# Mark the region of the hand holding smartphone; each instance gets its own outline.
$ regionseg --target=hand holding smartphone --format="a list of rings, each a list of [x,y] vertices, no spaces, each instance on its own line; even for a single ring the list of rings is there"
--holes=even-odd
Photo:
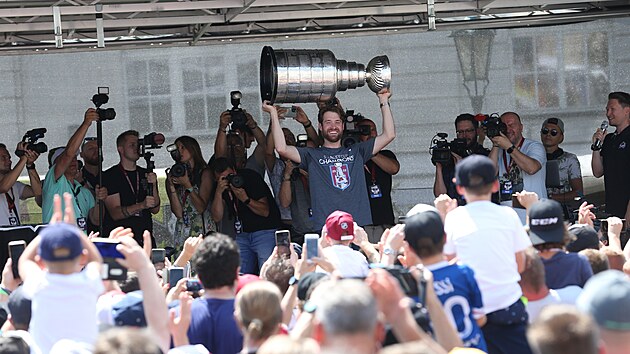
[[[290,235],[290,231],[286,230],[279,230],[275,232],[276,245],[277,249],[277,255],[282,256],[290,257],[290,250],[291,244]]]
[[[127,269],[118,262],[117,259],[125,259],[124,255],[117,250],[116,247],[120,242],[116,240],[107,238],[94,238],[92,241],[103,258],[103,264],[101,268],[101,275],[103,280],[125,280],[127,277]]]
[[[18,263],[19,259],[26,247],[26,242],[23,240],[13,241],[9,242],[8,246],[9,250],[9,256],[12,260],[12,273],[14,279],[19,279]]]
[[[306,234],[305,237],[305,241],[308,260],[314,257],[318,257],[318,249],[319,235],[317,234]]]

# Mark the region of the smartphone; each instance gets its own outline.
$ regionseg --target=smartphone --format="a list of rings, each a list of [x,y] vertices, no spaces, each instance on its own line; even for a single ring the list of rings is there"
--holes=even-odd
[[[151,252],[151,259],[153,264],[160,263],[164,263],[165,261],[166,256],[166,252],[164,248],[153,248]]]
[[[512,194],[512,207],[515,208],[519,208],[524,209],[524,207],[519,201],[516,195],[517,194]]]
[[[396,223],[401,224],[405,224],[406,216],[407,215],[400,215],[398,218],[398,222]]]
[[[393,277],[397,279],[400,285],[406,296],[411,297],[418,297],[424,305],[423,299],[424,295],[420,294],[420,290],[418,286],[418,283],[414,277],[409,270],[403,267],[399,266],[384,266],[380,264],[370,264],[370,268],[381,268],[387,270]]]
[[[117,262],[116,258],[104,258],[101,267],[101,278],[104,280],[127,280],[127,269]]]
[[[600,229],[602,233],[602,234],[607,236],[608,228],[608,223],[607,219],[600,219]],[[623,224],[622,228],[621,233],[623,233],[627,231],[626,223],[626,219],[621,219],[621,220]]]
[[[310,259],[314,257],[318,257],[318,249],[319,235],[317,234],[306,234],[305,236],[306,252],[307,250],[308,259]]]
[[[92,241],[104,259],[108,258],[113,259],[119,258],[124,259],[124,255],[117,250],[116,247],[120,242],[119,241],[107,238],[96,238],[92,240]]]
[[[24,250],[26,246],[26,242],[23,240],[19,240],[15,241],[10,241],[8,244],[9,256],[12,260],[12,271],[14,279],[19,278],[18,265],[18,261]]]
[[[290,235],[290,231],[286,230],[279,230],[275,232],[275,237],[278,255],[282,256],[283,255],[290,256],[290,250],[291,244]]]
[[[184,268],[182,267],[173,267],[168,269],[168,280],[170,287],[170,288],[174,288],[177,285],[178,281],[184,278]]]
[[[198,292],[202,290],[204,288],[203,287],[201,283],[198,279],[188,279],[186,282],[186,287],[187,291],[192,292]]]
[[[284,115],[285,118],[295,118],[297,114],[297,108],[296,106],[292,106],[289,108],[287,108],[287,112]]]

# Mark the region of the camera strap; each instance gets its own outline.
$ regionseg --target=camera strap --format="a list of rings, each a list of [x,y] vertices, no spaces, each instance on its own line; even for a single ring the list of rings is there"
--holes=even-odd
[[[9,210],[13,213],[15,218],[16,218],[17,223],[14,225],[21,225],[19,217],[19,214],[17,210],[14,197],[13,189],[11,186],[11,190],[10,188],[9,191],[5,192],[5,196],[7,201],[8,207]],[[9,192],[10,191],[12,195],[9,195]],[[10,224],[13,225],[15,224]]]
[[[136,204],[138,201],[139,189],[139,185],[140,177],[136,169],[136,187],[134,191],[134,189],[130,179],[126,170],[119,164],[119,167],[125,177],[132,192],[135,198],[134,197]]]
[[[513,160],[510,156],[510,160],[509,165],[507,161],[508,155],[504,149],[503,151],[503,161],[506,173],[506,175],[509,175],[509,173],[513,165]],[[523,146],[525,138],[522,137],[517,147],[520,150],[521,147]]]

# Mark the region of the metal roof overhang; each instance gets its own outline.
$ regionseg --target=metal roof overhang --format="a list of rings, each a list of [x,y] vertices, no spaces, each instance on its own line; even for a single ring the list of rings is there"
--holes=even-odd
[[[255,41],[271,37],[302,38],[335,34],[356,35],[390,31],[414,32],[427,31],[430,11],[426,1],[404,0],[375,1],[369,0],[239,0],[178,1],[158,0],[72,0],[42,1],[0,0],[0,51],[7,52],[48,48],[55,48],[55,31],[57,27],[57,38],[64,48],[88,48],[97,45],[97,17],[102,17],[103,39],[107,48],[146,46],[156,42],[177,45],[192,45],[202,42],[206,44],[223,41]],[[471,28],[480,29],[551,25],[630,16],[630,1],[608,0],[599,1],[553,0],[542,2],[530,0],[454,0],[434,2],[436,30],[447,30]]]

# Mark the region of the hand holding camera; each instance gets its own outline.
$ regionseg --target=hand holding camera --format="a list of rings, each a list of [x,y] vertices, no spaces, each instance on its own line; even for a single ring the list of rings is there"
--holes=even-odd
[[[499,135],[494,136],[489,138],[493,143],[493,145],[502,149],[505,150],[509,149],[513,144],[512,143],[504,134],[503,132],[499,132]]]
[[[242,202],[244,202],[249,198],[246,191],[242,188],[236,187],[232,185],[230,188],[234,194],[237,199]]]
[[[220,116],[220,120],[219,124],[220,130],[225,131],[228,127],[232,120],[231,119],[231,115],[230,111],[223,111]]]

